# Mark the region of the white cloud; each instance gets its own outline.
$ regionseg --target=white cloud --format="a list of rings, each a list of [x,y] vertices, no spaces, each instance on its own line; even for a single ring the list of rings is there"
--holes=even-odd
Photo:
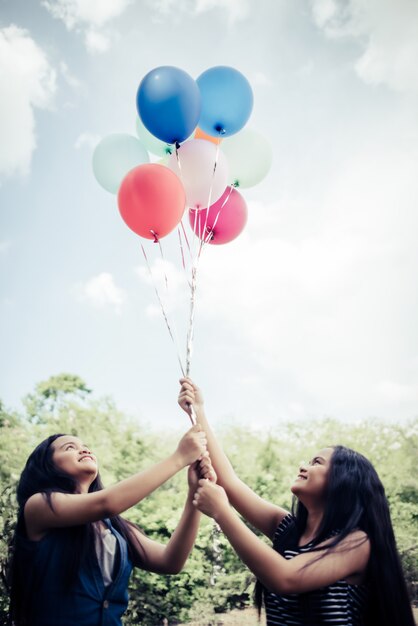
[[[381,401],[393,405],[398,406],[403,403],[418,403],[418,384],[412,384],[409,385],[390,380],[381,380],[375,386],[375,393],[377,398]]]
[[[25,175],[29,173],[32,154],[36,147],[34,108],[47,109],[51,107],[56,89],[56,74],[43,51],[30,36],[29,32],[14,25],[0,29],[0,134],[1,138],[0,153],[0,176],[9,177],[15,174]]]
[[[141,282],[153,287],[154,291],[157,291],[167,315],[182,307],[188,296],[188,289],[186,273],[177,268],[172,262],[159,258],[150,264],[150,271],[144,261],[144,265],[137,267],[135,271]],[[155,303],[147,306],[146,311],[150,317],[161,316],[161,308],[159,304],[157,294],[154,293],[155,297],[154,299]]]
[[[78,299],[86,301],[98,308],[106,308],[111,307],[116,314],[120,314],[125,304],[127,299],[125,291],[117,286],[111,273],[103,272],[102,273],[90,279],[85,284],[79,284],[74,287],[73,292]]]
[[[92,150],[93,150],[100,140],[102,138],[98,135],[87,132],[84,132],[79,135],[76,140],[74,146],[76,150],[80,149],[84,146]]]
[[[60,70],[61,74],[68,85],[74,89],[76,89],[80,88],[81,84],[79,80],[72,74],[71,73],[66,63],[61,61],[60,66]]]
[[[88,29],[85,34],[85,42],[87,50],[92,53],[101,53],[105,52],[109,49],[111,44],[111,40],[109,36],[102,33],[94,29]]]
[[[415,155],[397,152],[393,147],[385,152],[376,148],[352,157],[329,185],[321,211],[320,227],[304,234],[300,233],[299,220],[293,217],[294,237],[283,217],[285,206],[249,206],[249,222],[247,230],[234,242],[225,246],[210,246],[204,252],[201,264],[199,294],[199,315],[229,334],[238,335],[245,353],[252,356],[262,379],[284,375],[283,389],[275,390],[278,396],[275,414],[298,414],[308,405],[312,414],[334,414],[343,418],[376,414],[389,417],[401,409],[403,416],[416,413],[418,366],[415,356],[418,349],[418,332],[414,332],[418,301],[415,290],[418,253],[415,239],[418,228],[418,216],[414,199],[418,196]],[[305,198],[305,207],[310,207],[309,198]]]
[[[94,53],[101,53],[107,51],[110,47],[113,34],[106,26],[113,20],[121,15],[131,3],[132,0],[45,0],[41,3],[54,18],[61,20],[69,31],[74,30],[79,33],[83,33],[86,46],[88,51]]]
[[[251,82],[254,86],[271,86],[274,84],[271,78],[266,75],[265,73],[261,72],[255,72],[253,76]]]
[[[249,16],[250,10],[250,5],[249,0],[149,0],[149,4],[153,11],[161,16],[165,16],[173,13],[177,15],[181,13],[186,13],[194,15],[202,14],[214,10],[221,10],[225,12],[230,23],[245,19]]]
[[[418,3],[414,0],[350,0],[343,2],[339,0],[311,0],[313,16],[318,26],[323,29],[326,35],[331,38],[355,39],[364,50],[355,63],[355,68],[359,76],[366,82],[372,84],[384,84],[397,91],[404,92],[418,92],[418,74],[416,70],[418,62]]]
[[[249,4],[248,0],[197,0],[195,8],[196,13],[201,13],[216,9],[221,9],[226,11],[231,22],[238,21],[247,18],[249,14]]]

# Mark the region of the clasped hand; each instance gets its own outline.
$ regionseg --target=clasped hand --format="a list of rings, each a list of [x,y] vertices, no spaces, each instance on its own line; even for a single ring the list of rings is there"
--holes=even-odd
[[[225,490],[221,487],[210,480],[205,478],[199,480],[199,485],[194,495],[193,504],[199,510],[208,516],[217,519],[224,509],[229,507],[229,502]]]

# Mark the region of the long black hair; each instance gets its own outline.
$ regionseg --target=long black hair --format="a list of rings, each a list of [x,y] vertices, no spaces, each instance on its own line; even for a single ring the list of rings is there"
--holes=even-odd
[[[366,573],[366,581],[368,589],[368,601],[364,623],[368,626],[415,626],[410,602],[393,530],[388,503],[382,482],[370,461],[361,454],[343,446],[338,445],[333,447],[329,470],[324,513],[321,523],[313,543],[313,549],[321,553],[318,558],[321,558],[331,551],[354,530],[361,530],[365,532],[370,542],[371,551]],[[308,511],[301,501],[294,497],[292,507],[295,524],[297,541],[305,529],[308,517]],[[257,605],[261,607],[263,591],[261,584],[257,581],[255,595]],[[317,546],[334,535],[325,548]]]
[[[39,444],[30,455],[20,477],[17,488],[18,516],[15,530],[10,547],[7,577],[10,594],[10,621],[17,626],[27,623],[27,617],[25,610],[31,603],[32,598],[27,597],[28,591],[22,587],[20,571],[19,537],[27,537],[24,519],[24,508],[27,501],[33,494],[42,493],[46,498],[49,505],[53,510],[52,493],[56,492],[67,493],[76,493],[77,484],[74,478],[57,468],[53,461],[53,450],[52,443],[64,434],[56,434],[50,436]],[[64,557],[62,562],[65,569],[63,578],[67,586],[71,586],[75,581],[81,564],[87,559],[94,558],[94,528],[92,522],[87,524],[64,528],[65,538],[63,542]],[[127,540],[129,555],[134,565],[145,566],[146,560],[144,551],[133,531],[134,524],[127,522],[118,515],[110,518],[113,527]],[[103,489],[99,473],[89,487],[89,492],[95,492]],[[78,549],[73,549],[76,544]]]

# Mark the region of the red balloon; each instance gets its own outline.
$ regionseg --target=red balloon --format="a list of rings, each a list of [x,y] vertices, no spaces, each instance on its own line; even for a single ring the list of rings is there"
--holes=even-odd
[[[238,236],[246,225],[248,212],[246,203],[243,197],[235,188],[228,187],[218,201],[211,205],[209,209],[190,209],[189,214],[189,220],[192,228],[199,238],[207,241],[211,244],[222,244],[230,242]]]
[[[186,196],[183,186],[179,178],[167,167],[157,164],[142,164],[131,170],[122,181],[118,194],[118,205],[121,216],[130,229],[140,236],[149,239],[159,239],[170,233],[181,220],[185,208]]]

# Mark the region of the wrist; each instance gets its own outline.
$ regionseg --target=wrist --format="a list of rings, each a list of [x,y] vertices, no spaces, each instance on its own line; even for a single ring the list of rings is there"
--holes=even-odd
[[[205,413],[203,401],[202,403],[195,402],[197,403],[193,403],[193,407],[197,417],[201,417],[203,418],[205,417]]]
[[[234,514],[228,502],[220,507],[213,517],[214,520],[222,527],[223,522],[224,523]]]
[[[176,471],[176,472],[184,468],[188,464],[186,460],[179,449],[176,449],[174,453],[171,455],[171,459],[175,467]]]
[[[185,504],[185,508],[195,511],[199,512],[193,504],[194,495],[196,491],[197,486],[193,487],[189,487],[189,490],[187,495]]]

